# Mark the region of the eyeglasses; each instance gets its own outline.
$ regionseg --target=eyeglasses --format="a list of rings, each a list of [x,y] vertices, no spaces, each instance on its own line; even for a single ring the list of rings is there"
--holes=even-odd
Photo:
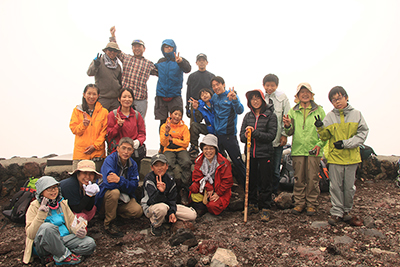
[[[55,191],[59,190],[59,186],[57,185],[50,187],[44,190],[51,192],[51,191]]]
[[[332,98],[331,101],[333,103],[335,103],[340,101],[345,97],[342,96],[340,96],[336,99]]]

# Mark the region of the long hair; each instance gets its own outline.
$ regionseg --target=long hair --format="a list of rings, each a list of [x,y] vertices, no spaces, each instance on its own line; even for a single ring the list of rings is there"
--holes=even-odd
[[[89,88],[96,88],[98,95],[100,95],[100,90],[97,85],[93,84],[88,84],[84,89],[83,93],[85,94]],[[89,107],[85,98],[83,96],[82,98],[82,107],[83,111],[88,112],[89,108]],[[96,100],[95,104],[96,106],[96,104],[98,100]]]

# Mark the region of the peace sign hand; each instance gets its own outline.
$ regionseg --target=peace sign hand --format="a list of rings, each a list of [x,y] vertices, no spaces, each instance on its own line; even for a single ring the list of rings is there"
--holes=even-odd
[[[188,102],[192,104],[193,108],[193,109],[197,110],[199,105],[199,104],[198,100],[196,100],[191,97],[189,101]]]
[[[175,59],[175,60],[178,64],[182,62],[182,59],[179,55],[179,51],[177,55],[174,51]]]
[[[125,120],[122,119],[118,113],[117,113],[115,117],[117,121],[117,123],[121,128],[123,125]]]
[[[168,134],[171,129],[170,121],[167,121],[166,124],[165,128],[165,132]]]
[[[227,96],[230,101],[235,100],[237,100],[237,96],[234,90],[234,87],[230,88],[229,89],[229,94],[228,92]]]
[[[283,115],[283,121],[284,125],[286,128],[290,128],[291,122],[291,118],[290,120],[289,115]]]
[[[89,120],[88,115],[86,112],[83,112],[83,122],[84,126],[89,126],[90,122],[90,118]]]
[[[163,182],[162,181],[162,177],[160,175],[156,175],[157,187],[158,190],[162,193],[164,192],[166,188],[166,184]]]

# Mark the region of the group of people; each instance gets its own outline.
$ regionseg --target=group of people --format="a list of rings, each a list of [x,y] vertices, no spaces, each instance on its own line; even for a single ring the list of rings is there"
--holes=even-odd
[[[89,67],[88,75],[95,76],[95,84],[90,84],[85,87],[81,104],[74,109],[69,126],[75,137],[73,160],[73,171],[71,177],[59,182],[48,176],[41,177],[36,184],[37,190],[36,200],[32,202],[27,212],[26,227],[27,238],[24,259],[26,264],[35,253],[45,262],[54,260],[56,265],[80,263],[83,255],[90,255],[95,249],[95,241],[86,235],[87,225],[97,212],[104,221],[104,231],[112,237],[124,236],[116,224],[117,216],[124,219],[139,218],[144,214],[151,221],[151,234],[158,236],[164,232],[163,222],[174,223],[178,220],[193,220],[207,212],[218,215],[229,205],[233,183],[232,167],[237,183],[245,188],[246,172],[237,137],[237,115],[244,113],[244,107],[233,87],[226,90],[224,79],[207,71],[207,55],[200,53],[195,60],[200,69],[189,76],[186,99],[186,115],[192,120],[188,128],[182,119],[184,114],[181,93],[184,73],[191,72],[190,63],[176,53],[176,45],[172,39],[163,40],[161,49],[164,56],[155,64],[143,57],[145,46],[143,40],[133,40],[132,45],[133,56],[120,51],[115,38],[115,27],[111,27],[111,39],[104,50],[104,55],[98,54]],[[250,110],[243,119],[239,134],[240,141],[245,144],[250,138],[249,203],[248,213],[261,213],[260,220],[266,222],[270,220],[273,195],[278,193],[282,152],[288,136],[292,136],[292,152],[295,174],[295,180],[293,192],[295,203],[292,213],[299,214],[304,211],[311,216],[317,212],[319,191],[318,167],[324,148],[329,167],[331,184],[330,188],[332,207],[329,223],[333,225],[351,219],[350,213],[355,192],[355,172],[358,164],[361,160],[358,147],[366,140],[368,127],[360,112],[352,108],[348,102],[349,97],[343,87],[337,86],[331,89],[328,95],[334,109],[325,116],[324,109],[313,100],[314,93],[309,83],[299,83],[295,96],[296,105],[291,108],[286,94],[277,90],[280,81],[275,74],[267,74],[261,82],[265,90],[251,90],[246,93],[247,106]],[[140,163],[145,154],[136,152],[143,150],[146,134],[144,119],[147,111],[147,81],[150,75],[158,75],[154,113],[156,119],[160,121],[160,151],[151,158],[151,170],[144,178],[142,199],[137,199]],[[123,63],[123,72],[119,65],[117,58]],[[205,135],[199,145],[200,134]]]

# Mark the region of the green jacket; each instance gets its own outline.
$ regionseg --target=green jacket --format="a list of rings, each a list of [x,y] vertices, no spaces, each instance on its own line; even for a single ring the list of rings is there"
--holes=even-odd
[[[369,129],[360,111],[356,110],[348,104],[347,107],[341,110],[335,109],[328,113],[326,117],[323,120],[324,125],[318,128],[318,132],[320,136],[321,140],[329,140],[327,159],[328,163],[331,163],[341,165],[349,165],[361,162],[361,158],[359,148],[360,145],[364,143],[368,135]],[[338,141],[343,140],[344,149],[336,149],[334,146],[334,142]]]
[[[300,103],[296,104],[289,112],[288,115],[292,122],[290,128],[285,128],[285,133],[289,136],[293,135],[292,139],[292,143],[291,156],[309,156],[309,150],[311,150],[317,145],[321,148],[320,152],[318,156],[322,156],[324,146],[326,142],[321,141],[319,138],[316,127],[314,125],[315,120],[314,116],[320,115],[321,119],[325,118],[325,113],[322,107],[318,105],[312,100],[310,105],[307,110],[306,116],[304,116],[303,109],[300,105]]]

